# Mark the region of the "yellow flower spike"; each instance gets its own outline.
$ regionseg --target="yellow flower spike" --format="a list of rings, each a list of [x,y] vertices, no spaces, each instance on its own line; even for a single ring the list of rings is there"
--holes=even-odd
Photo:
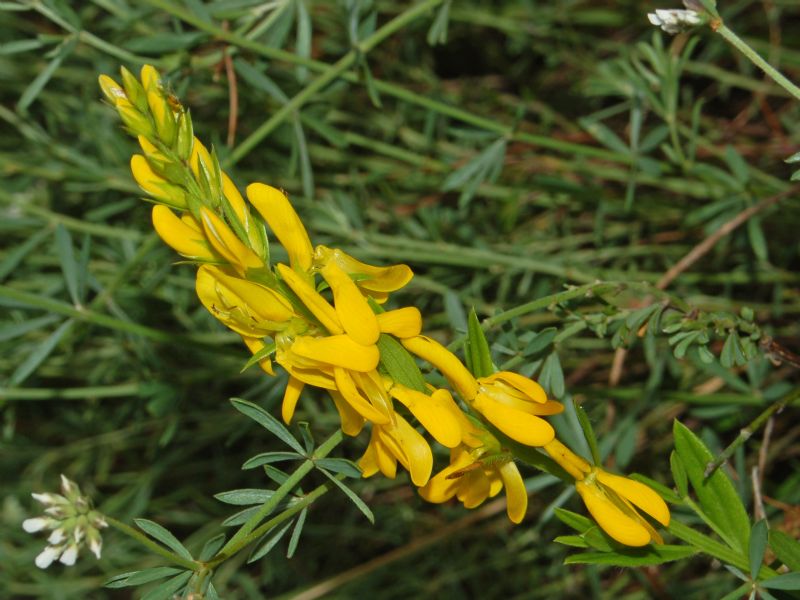
[[[255,354],[263,349],[266,345],[261,338],[250,337],[248,336],[243,336],[242,339],[252,354]],[[275,375],[272,365],[272,361],[269,357],[265,357],[257,362],[263,371],[272,376]]]
[[[369,265],[358,260],[339,249],[332,249],[320,244],[315,250],[315,262],[322,264],[332,261],[336,263],[342,270],[350,275],[361,275],[356,282],[359,288],[372,292],[384,294],[398,290],[407,284],[413,278],[413,273],[407,265],[401,264],[384,267]]]
[[[592,471],[592,466],[585,460],[574,453],[557,439],[555,438],[543,446],[543,448],[551,458],[555,461],[576,480],[582,480]]]
[[[299,217],[284,193],[273,187],[258,182],[247,186],[246,194],[250,202],[262,216],[287,252],[290,260],[291,268],[301,272],[306,272],[311,269],[313,253],[311,243],[306,230]]]
[[[290,376],[287,383],[282,402],[281,414],[283,421],[287,424],[291,423],[301,392],[305,385],[302,381]]]
[[[216,251],[222,256],[243,276],[249,268],[259,268],[264,266],[260,258],[238,238],[222,219],[207,207],[200,207],[201,220],[205,234]]]
[[[512,460],[501,465],[498,469],[499,475],[502,481],[506,491],[507,505],[507,513],[510,520],[518,525],[523,519],[526,513],[528,504],[528,495],[521,475],[516,465]]]
[[[493,383],[498,381],[521,393],[528,400],[542,404],[546,403],[548,399],[544,389],[536,382],[517,373],[506,371],[500,371],[483,378],[478,379],[478,382],[483,385]]]
[[[652,488],[638,481],[617,475],[598,469],[596,477],[600,484],[609,488],[666,527],[670,522],[670,511],[663,499]]]
[[[307,336],[297,336],[291,350],[297,355],[330,365],[361,372],[371,371],[376,368],[380,359],[380,354],[376,346],[366,346],[359,344],[346,335],[334,335],[326,337],[318,338]]]
[[[554,439],[555,432],[551,425],[541,418],[513,408],[492,400],[483,394],[478,394],[472,402],[472,406],[478,411],[490,422],[501,431],[516,441],[529,446],[543,446]]]
[[[364,426],[366,421],[363,416],[358,413],[343,397],[337,390],[328,390],[333,400],[340,417],[342,431],[347,435],[356,436],[360,433]]]
[[[220,259],[209,247],[203,234],[189,225],[185,219],[177,217],[171,209],[163,205],[155,205],[152,210],[152,221],[154,229],[164,242],[182,255],[193,259],[207,261],[214,261]]]
[[[435,340],[425,336],[416,336],[401,340],[404,347],[412,353],[435,366],[451,383],[465,400],[470,401],[478,394],[478,384],[472,375],[456,356]]]
[[[284,281],[329,333],[337,335],[345,332],[334,309],[323,296],[322,296],[304,279],[294,271],[285,265],[279,263],[276,267],[279,274]]]
[[[138,185],[147,193],[157,200],[165,203],[177,208],[187,208],[186,192],[178,186],[171,183],[154,172],[144,156],[138,154],[134,154],[131,159],[130,164],[132,173]]]
[[[363,296],[349,276],[345,273],[334,263],[330,263],[322,267],[321,274],[332,290],[334,301],[334,305],[339,321],[347,334],[360,344],[367,345],[375,344],[380,336],[378,322],[374,313]]]
[[[621,510],[605,493],[602,489],[594,483],[586,483],[579,480],[576,484],[576,490],[581,497],[590,513],[600,527],[614,539],[624,545],[636,547],[647,545],[651,540],[651,535],[647,528],[638,521]]]
[[[339,367],[334,367],[334,377],[337,389],[344,400],[348,402],[350,406],[364,418],[376,424],[389,424],[394,415],[388,414],[372,404],[368,399],[364,398],[350,374],[346,369]]]
[[[462,431],[459,423],[446,406],[443,406],[440,398],[442,394],[450,396],[446,390],[437,390],[434,394],[440,396],[436,398],[406,387],[396,383],[389,388],[390,394],[408,408],[414,416],[431,435],[435,439],[445,447],[453,448],[461,444]]]
[[[381,333],[389,334],[401,339],[413,337],[420,334],[422,326],[422,320],[420,311],[415,307],[405,307],[403,308],[387,311],[376,315],[379,328]]]

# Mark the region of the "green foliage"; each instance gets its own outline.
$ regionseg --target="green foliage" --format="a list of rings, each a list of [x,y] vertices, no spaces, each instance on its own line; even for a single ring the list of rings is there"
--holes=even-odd
[[[210,144],[240,187],[259,180],[288,190],[317,240],[376,263],[408,262],[417,274],[410,288],[391,302],[421,307],[426,331],[449,344],[450,306],[474,306],[495,365],[537,377],[556,398],[576,397],[596,431],[600,457],[645,473],[664,485],[674,415],[702,437],[683,430],[670,464],[680,498],[691,498],[739,551],[728,557],[742,574],[750,572],[749,520],[737,504],[753,498],[749,474],[760,441],[748,440],[732,459],[736,483],[721,469],[705,482],[704,466],[759,413],[797,382],[789,362],[775,369],[763,352],[767,334],[791,350],[798,350],[797,210],[788,196],[722,238],[662,290],[655,285],[682,257],[744,210],[788,189],[796,163],[782,164],[799,133],[797,105],[710,32],[669,38],[646,24],[651,2],[530,3],[440,2],[378,41],[370,37],[412,4],[150,1],[4,3],[0,16],[1,87],[0,188],[0,374],[3,556],[0,589],[13,598],[113,597],[99,586],[139,586],[136,597],[167,598],[196,583],[188,571],[155,562],[149,550],[108,529],[100,562],[83,555],[74,569],[32,567],[43,542],[21,531],[21,520],[34,514],[29,492],[49,489],[62,471],[89,488],[103,510],[128,522],[138,516],[162,550],[212,560],[236,531],[256,516],[297,469],[308,469],[303,489],[291,482],[253,531],[251,566],[221,571],[204,595],[229,599],[297,594],[316,585],[340,597],[647,597],[714,598],[738,583],[728,571],[707,568],[707,556],[664,563],[644,577],[633,568],[563,566],[567,549],[550,541],[558,535],[598,563],[622,564],[621,554],[586,517],[571,537],[555,518],[579,506],[552,478],[522,469],[531,495],[529,515],[520,527],[507,526],[499,506],[477,516],[458,507],[424,505],[404,480],[358,479],[354,464],[367,440],[347,440],[332,454],[311,460],[306,433],[274,419],[285,381],[251,368],[238,336],[223,330],[196,300],[192,271],[156,238],[126,163],[135,148],[96,91],[96,75],[152,62],[166,73],[169,87],[193,109],[182,125]],[[748,1],[720,8],[727,22],[797,81],[797,6]],[[800,503],[792,406],[775,415],[761,491],[793,507]],[[776,576],[765,568],[800,569],[797,542],[785,533],[783,512],[768,504],[769,542],[758,585],[775,590],[796,586],[796,573]],[[296,412],[321,440],[336,430],[338,418],[327,397],[304,392]],[[399,344],[382,341],[383,368],[416,389],[425,389],[417,367]],[[710,528],[706,540],[677,529],[684,553],[730,550]],[[618,386],[606,385],[617,347],[628,350]],[[258,503],[230,505],[212,498],[259,489]],[[227,146],[228,120],[233,105],[238,111],[233,147]],[[231,59],[239,97],[235,104],[224,65]],[[331,491],[307,513],[305,503],[321,487]],[[297,511],[281,523],[269,523],[279,508]],[[331,538],[346,539],[348,552],[331,552]],[[734,507],[723,516],[711,504],[720,497]],[[692,509],[676,506],[681,520]]]

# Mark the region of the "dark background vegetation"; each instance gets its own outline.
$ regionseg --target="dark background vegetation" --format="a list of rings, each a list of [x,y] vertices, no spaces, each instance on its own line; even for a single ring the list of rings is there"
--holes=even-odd
[[[748,206],[787,189],[791,170],[782,160],[798,149],[798,105],[709,30],[673,38],[648,26],[646,13],[665,4],[637,1],[468,1],[451,5],[447,42],[433,46],[426,40],[438,11],[429,11],[367,53],[364,67],[324,88],[227,169],[239,186],[261,180],[289,191],[317,243],[337,244],[367,261],[409,263],[418,276],[393,302],[421,307],[428,331],[447,341],[464,330],[466,309],[474,305],[481,318],[592,279],[655,282],[697,243]],[[238,470],[245,458],[280,445],[230,407],[227,398],[239,395],[274,410],[281,398],[283,378],[271,379],[254,369],[238,374],[247,353],[198,303],[193,290],[193,266],[174,264],[177,256],[157,240],[127,164],[135,145],[100,98],[96,75],[152,61],[192,112],[197,134],[227,158],[231,90],[222,55],[230,56],[238,85],[236,144],[244,140],[319,74],[315,70],[219,40],[212,32],[226,21],[231,30],[274,17],[252,1],[158,2],[5,2],[0,9],[0,356],[2,423],[0,433],[0,596],[12,598],[125,598],[130,593],[99,588],[110,575],[160,563],[111,530],[100,562],[83,556],[75,568],[38,571],[32,561],[45,542],[21,532],[20,522],[38,511],[29,493],[56,489],[59,472],[79,482],[103,510],[125,521],[144,516],[172,529],[194,550],[215,533],[231,510],[211,496],[232,488],[270,487],[262,473]],[[523,525],[509,525],[501,500],[481,512],[423,504],[407,481],[376,478],[353,484],[377,515],[372,527],[343,495],[328,494],[313,507],[294,559],[284,558],[286,543],[248,567],[243,556],[223,566],[214,582],[224,599],[290,596],[318,583],[328,598],[716,598],[736,587],[731,574],[702,557],[643,571],[561,565],[569,550],[551,541],[567,529],[552,517],[554,505],[583,510],[564,489],[526,469],[533,496]],[[635,339],[616,386],[608,385],[614,351],[609,340],[579,325],[615,312],[596,301],[532,313],[489,331],[497,361],[531,374],[541,362],[526,355],[526,333],[557,327],[555,344],[570,395],[585,405],[615,469],[642,472],[670,486],[671,419],[679,416],[717,451],[797,378],[791,366],[774,367],[762,356],[735,370],[673,357],[663,333],[649,355]],[[749,220],[673,282],[668,291],[704,311],[755,309],[756,320],[787,347],[800,351],[798,250],[800,215],[795,194]],[[410,6],[403,2],[356,3],[288,0],[257,42],[331,64],[350,51],[349,22],[361,23],[360,39]],[[787,0],[721,1],[720,10],[730,26],[794,80],[800,79],[800,7]],[[765,455],[762,487],[772,524],[796,536],[800,528],[797,408],[779,414]],[[330,404],[312,394],[301,401],[298,415],[321,440],[338,425]],[[760,440],[754,440],[735,456],[732,473],[748,503]],[[339,453],[357,459],[367,441],[348,440]],[[640,292],[616,299],[624,309],[646,299]],[[374,82],[389,82],[408,95],[391,94]]]

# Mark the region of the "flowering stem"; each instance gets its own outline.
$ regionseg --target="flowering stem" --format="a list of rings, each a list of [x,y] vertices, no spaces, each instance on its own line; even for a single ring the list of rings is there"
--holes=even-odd
[[[315,466],[314,461],[328,455],[343,439],[344,435],[342,430],[338,430],[318,447],[313,454],[298,467],[262,506],[260,510],[251,517],[224,546],[207,565],[212,566],[217,565],[233,555],[266,532],[271,527],[275,524],[271,522],[279,518],[284,520],[303,508],[296,508],[308,498],[311,494],[276,517],[256,529],[261,520],[273,510],[300,482]]]
[[[800,100],[800,89],[764,59],[751,47],[724,24],[721,24],[714,30],[719,34],[778,84],[798,100]]]
[[[132,527],[105,514],[103,516],[107,523],[122,533],[132,538],[156,553],[176,564],[193,571],[197,571],[198,565],[194,561],[188,560],[168,550],[139,531]]]

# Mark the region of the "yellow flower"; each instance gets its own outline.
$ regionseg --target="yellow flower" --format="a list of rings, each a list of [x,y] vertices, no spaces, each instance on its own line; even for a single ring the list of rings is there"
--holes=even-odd
[[[625,545],[637,547],[651,543],[662,544],[663,540],[651,525],[637,512],[636,507],[666,527],[670,521],[670,512],[664,500],[648,486],[640,482],[624,477],[612,474],[596,467],[585,479],[576,482],[576,489],[592,516],[604,531],[617,541]]]
[[[154,228],[163,241],[179,253],[188,258],[203,261],[217,262],[223,259],[212,249],[205,236],[200,225],[189,213],[180,218],[169,208],[163,205],[155,205],[152,210],[152,221]]]
[[[650,487],[640,482],[621,476],[609,473],[599,467],[591,465],[557,440],[553,440],[543,448],[561,467],[576,479],[576,489],[591,514],[600,527],[615,540],[625,545],[638,547],[653,542],[662,545],[663,539],[648,522],[637,512],[636,507],[666,527],[670,521],[670,512],[664,500]]]
[[[418,492],[426,500],[433,503],[443,503],[456,496],[468,509],[477,507],[488,498],[496,496],[505,486],[506,492],[508,518],[515,523],[520,523],[526,514],[528,498],[523,480],[515,463],[507,457],[494,460],[480,460],[488,448],[482,446],[478,449],[472,449],[465,445],[461,445],[451,450],[451,464],[436,475]]]
[[[402,264],[385,267],[372,266],[361,262],[339,249],[332,249],[319,244],[314,251],[314,260],[316,264],[327,264],[333,262],[354,279],[357,286],[366,294],[374,298],[377,302],[382,303],[388,298],[388,294],[405,286],[413,278],[413,273],[407,265]]]
[[[389,478],[394,480],[398,461],[409,472],[414,485],[423,486],[428,482],[432,470],[433,458],[430,447],[422,435],[418,432],[400,414],[394,414],[394,418],[389,423],[373,425],[369,444],[364,454],[358,461],[363,477],[370,477],[379,471]]]
[[[186,193],[181,187],[169,182],[166,179],[155,173],[145,157],[138,154],[134,154],[131,159],[130,164],[132,173],[137,183],[144,191],[155,199],[176,208],[183,209],[187,208],[187,202]]]
[[[226,260],[241,275],[245,275],[248,269],[258,269],[264,266],[263,260],[242,242],[228,226],[215,212],[204,206],[200,208],[201,223],[206,236],[214,250]]]
[[[470,406],[479,412],[498,429],[515,441],[532,446],[543,446],[554,439],[555,433],[551,425],[537,415],[555,414],[564,410],[560,403],[549,401],[541,387],[531,380],[515,373],[501,372],[476,380],[456,356],[433,339],[422,335],[402,340],[403,345],[410,351],[435,366],[448,380]]]

